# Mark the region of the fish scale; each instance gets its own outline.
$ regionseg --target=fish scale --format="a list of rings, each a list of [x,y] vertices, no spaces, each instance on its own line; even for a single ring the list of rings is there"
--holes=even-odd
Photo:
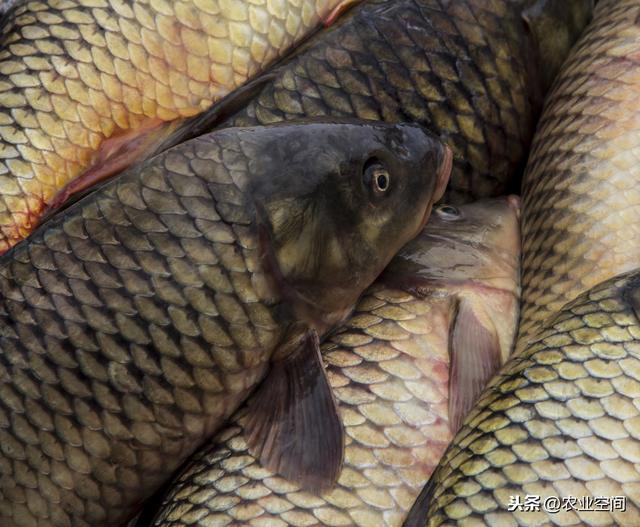
[[[537,115],[535,59],[530,53],[521,15],[528,2],[505,0],[471,0],[444,2],[437,0],[370,0],[355,8],[332,28],[316,36],[290,59],[270,74],[275,76],[245,108],[226,121],[226,125],[254,125],[318,115],[349,116],[375,120],[417,122],[441,135],[454,150],[455,160],[450,184],[444,199],[448,203],[467,202],[484,197],[506,194],[514,185],[525,159]],[[553,53],[563,57],[569,51],[560,45]],[[559,34],[565,29],[559,19],[553,27]],[[586,23],[585,7],[581,24]]]
[[[637,186],[640,149],[638,138],[638,99],[637,95],[640,41],[640,26],[636,23],[640,12],[640,2],[626,0],[622,2],[600,2],[593,21],[573,52],[547,101],[535,138],[523,184],[523,303],[520,339],[524,345],[542,322],[583,291],[606,279],[637,267],[639,231],[635,224],[640,202]]]
[[[281,333],[264,302],[255,236],[247,229],[250,219],[238,200],[241,184],[237,180],[248,168],[240,143],[223,140],[217,143],[200,142],[173,152],[163,162],[142,173],[139,181],[129,178],[111,187],[100,200],[69,216],[42,235],[35,234],[29,247],[12,254],[0,273],[0,290],[2,297],[2,432],[3,456],[0,510],[5,514],[12,508],[15,525],[37,525],[48,520],[61,525],[87,525],[121,516],[141,496],[163,480],[206,435],[238,396],[262,375],[267,363],[257,354],[235,353],[235,347],[246,349],[273,345]],[[211,175],[209,162],[224,158],[232,161]],[[215,200],[207,184],[218,186]]]
[[[414,511],[419,520],[408,525],[490,525],[503,526],[548,525],[635,526],[640,518],[639,461],[640,411],[635,403],[640,393],[640,331],[639,310],[640,276],[634,271],[600,284],[583,294],[550,319],[522,352],[511,360],[491,384],[454,439],[429,485],[428,499],[418,501]],[[578,511],[565,507],[557,513],[546,513],[541,504],[546,496],[585,498],[626,496],[626,511]],[[512,495],[524,502],[526,495],[541,496],[540,510],[506,510]]]
[[[451,160],[447,148],[415,125],[315,121],[311,123],[224,130],[181,144],[118,176],[41,226],[30,238],[0,258],[0,522],[8,527],[115,527],[130,519],[142,505],[259,384],[267,370],[285,377],[287,365],[303,362],[307,371],[305,381],[325,391],[308,398],[325,430],[322,464],[329,465],[328,450],[341,459],[339,423],[317,352],[317,339],[342,319],[400,246],[418,232],[447,180]],[[383,173],[393,192],[382,196],[375,194],[376,179],[367,175],[374,154],[374,169]],[[344,248],[339,254],[313,251],[319,240]],[[307,421],[293,423],[298,438],[308,432]],[[276,462],[287,471],[288,457],[276,452]],[[291,374],[283,380],[293,386],[301,378]],[[291,407],[285,397],[280,417]],[[273,432],[269,425],[255,435]],[[269,419],[268,410],[258,416]]]
[[[323,356],[334,393],[340,407],[346,434],[345,463],[336,489],[319,497],[302,491],[298,486],[266,470],[248,451],[239,417],[216,438],[212,447],[204,449],[189,462],[191,467],[173,484],[162,511],[155,520],[155,525],[171,526],[244,524],[248,522],[295,526],[306,525],[400,525],[404,510],[408,510],[424,480],[424,474],[433,470],[450,437],[447,401],[448,365],[447,334],[430,336],[432,346],[414,344],[418,335],[430,332],[435,316],[445,316],[450,307],[449,298],[433,306],[404,292],[377,286],[364,297],[348,326],[323,347]]]
[[[490,200],[471,205],[481,211],[461,207],[459,223],[440,220],[437,210],[422,234],[402,251],[391,264],[391,271],[367,290],[345,325],[322,345],[323,359],[345,429],[345,456],[341,474],[335,488],[318,494],[303,492],[298,485],[265,468],[246,448],[244,409],[233,416],[227,427],[190,459],[159,500],[152,500],[138,525],[163,527],[267,525],[282,526],[372,526],[399,527],[452,436],[450,411],[452,350],[451,335],[465,323],[457,320],[457,303],[471,299],[474,305],[490,306],[487,311],[501,353],[500,362],[509,354],[516,328],[519,249],[516,213],[505,200]],[[393,276],[411,277],[419,291],[393,287]],[[433,280],[422,290],[418,284],[422,272]],[[417,269],[401,267],[406,260],[417,263]]]
[[[69,0],[64,2],[40,1],[22,2],[12,7],[6,15],[0,38],[0,216],[0,250],[6,250],[28,234],[38,223],[43,212],[59,192],[82,175],[95,163],[103,163],[101,156],[108,138],[129,138],[130,144],[135,144],[137,133],[158,129],[164,123],[196,115],[262,70],[318,25],[340,2],[336,0],[307,0],[243,2],[222,0],[181,0],[173,2],[150,0],[127,2],[112,0]]]

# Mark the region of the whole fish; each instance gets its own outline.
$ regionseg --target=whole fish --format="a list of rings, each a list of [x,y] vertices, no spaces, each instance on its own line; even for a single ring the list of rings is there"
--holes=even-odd
[[[640,392],[640,272],[634,271],[601,284],[581,295],[541,327],[524,351],[511,359],[483,394],[454,439],[413,510],[404,527],[451,525],[530,526],[615,526],[634,527],[640,524]]]
[[[357,299],[405,242],[417,235],[428,218],[432,202],[442,195],[450,168],[450,151],[417,126],[351,122],[318,122],[220,131],[182,144],[125,173],[59,214],[0,259],[0,526],[120,526],[234,410],[269,370],[276,383],[263,382],[261,389],[272,406],[254,418],[255,452],[270,466],[276,465],[309,488],[331,483],[342,459],[342,429],[320,361],[318,338],[352,309]],[[305,447],[261,449],[259,440],[290,432],[279,427],[290,426]],[[294,396],[305,393],[302,405]]]
[[[396,257],[381,279],[368,290],[344,328],[334,335],[321,349],[345,428],[346,444],[344,467],[335,490],[318,495],[302,492],[299,486],[265,469],[248,451],[245,431],[246,417],[241,411],[210,446],[201,450],[171,488],[154,520],[144,515],[139,525],[173,526],[308,525],[401,526],[401,522],[447,445],[455,429],[488,378],[506,358],[512,347],[518,312],[519,274],[518,200],[501,198],[455,207],[447,205],[436,208],[425,230]]]
[[[519,340],[525,344],[542,322],[584,291],[605,280],[638,267],[640,255],[640,103],[637,96],[640,84],[640,2],[636,0],[601,0],[591,23],[564,67],[548,100],[536,134],[523,185],[523,309]]]
[[[291,58],[261,79],[262,89],[237,114],[238,99],[234,98],[229,109],[215,108],[213,117],[227,126],[246,126],[320,115],[345,116],[393,122],[410,121],[419,123],[443,137],[454,150],[455,160],[450,186],[445,197],[448,202],[460,203],[519,190],[521,172],[525,161],[543,93],[591,14],[592,0],[369,0],[357,6],[330,29],[316,35]]]
[[[0,251],[4,252],[32,231],[45,211],[64,202],[69,195],[123,169],[169,139],[179,122],[204,110],[266,68],[324,20],[330,21],[341,8],[355,0],[134,0],[47,0],[16,2],[5,16],[0,31]]]

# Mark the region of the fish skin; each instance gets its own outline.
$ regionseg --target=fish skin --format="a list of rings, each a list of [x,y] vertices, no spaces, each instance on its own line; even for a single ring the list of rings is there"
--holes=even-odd
[[[639,468],[640,414],[636,402],[640,396],[639,372],[640,368],[640,273],[632,271],[598,285],[581,295],[544,324],[523,352],[513,357],[487,389],[444,455],[430,482],[428,491],[409,526],[469,525],[524,526],[536,525],[637,526],[640,518]],[[626,512],[587,512],[563,511],[547,514],[541,506],[546,496],[567,497],[626,496]],[[519,496],[523,503],[526,495],[542,496],[540,511],[506,511],[511,496]]]
[[[403,243],[417,234],[432,203],[436,181],[443,190],[447,175],[442,173],[446,148],[415,125],[316,122],[220,131],[182,144],[115,178],[41,226],[30,238],[0,258],[0,520],[1,526],[119,526],[134,514],[140,506],[243,400],[267,370],[270,356],[289,345],[289,330],[303,323],[322,333],[348,310]],[[360,198],[363,164],[372,154],[386,163],[395,193],[371,208],[366,187]],[[316,239],[338,243],[334,216],[326,212],[330,206],[340,206],[340,233],[354,242],[346,251],[349,267],[331,266],[311,247]],[[315,319],[304,318],[262,258],[265,250],[273,251],[283,282],[319,306]],[[285,268],[296,260],[289,254],[280,256],[280,242],[295,239],[296,231],[310,243],[303,260],[317,259],[318,266]],[[326,279],[324,268],[343,287],[337,301],[330,287],[316,295],[311,285]],[[371,239],[371,224],[376,224],[383,239]],[[286,222],[287,213],[306,211],[299,219]],[[259,235],[265,228],[273,241],[265,245]],[[258,217],[253,201],[259,202],[266,217]],[[306,276],[309,287],[296,283]]]
[[[276,75],[243,110],[225,121],[223,125],[254,125],[319,115],[349,116],[373,120],[418,122],[440,136],[454,149],[455,161],[449,188],[443,200],[449,203],[469,202],[483,197],[500,196],[517,189],[540,108],[543,76],[537,73],[540,61],[544,64],[545,76],[553,75],[556,57],[565,57],[578,32],[588,22],[592,0],[563,1],[557,12],[567,16],[568,21],[552,19],[550,24],[539,28],[539,37],[546,46],[537,52],[527,36],[521,15],[525,8],[555,1],[483,0],[370,0],[357,6],[332,28],[317,35],[268,75]]]
[[[177,122],[201,112],[263,70],[319,25],[342,0],[249,1],[197,0],[123,2],[119,0],[76,0],[64,1],[17,2],[6,14],[0,36],[0,165],[0,251],[4,251],[32,232],[49,206],[56,206],[94,164],[105,165],[104,153],[114,151],[108,140],[130,149],[145,131],[151,143],[160,142],[173,128],[166,123]]]
[[[242,410],[209,446],[201,449],[169,488],[153,521],[149,510],[139,525],[170,527],[221,525],[292,525],[399,526],[452,436],[448,417],[449,333],[455,304],[461,297],[487,306],[500,337],[503,359],[511,349],[517,325],[519,282],[519,231],[515,209],[503,198],[461,206],[462,220],[448,220],[436,209],[422,234],[403,249],[378,281],[365,294],[347,324],[323,345],[323,356],[344,423],[347,440],[344,469],[336,489],[318,496],[300,491],[299,487],[265,469],[248,453],[242,430]],[[423,296],[388,285],[390,280],[419,277],[430,282],[431,291]]]
[[[7,12],[11,6],[15,3],[16,0],[0,0],[0,15],[1,15]]]
[[[635,23],[640,15],[640,2],[625,0],[617,3],[603,0],[598,3],[593,20],[568,60],[549,97],[536,134],[523,183],[523,305],[519,340],[523,346],[534,335],[541,323],[582,292],[607,279],[637,267],[640,256],[640,233],[636,226],[640,216],[640,196],[637,183],[640,177],[639,129],[640,107],[636,93],[640,87],[640,27]]]

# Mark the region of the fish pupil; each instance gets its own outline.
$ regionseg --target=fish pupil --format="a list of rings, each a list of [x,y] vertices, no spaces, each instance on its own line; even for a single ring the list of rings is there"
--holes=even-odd
[[[384,174],[378,174],[376,182],[377,186],[380,191],[386,191],[388,187],[388,179],[386,175]]]

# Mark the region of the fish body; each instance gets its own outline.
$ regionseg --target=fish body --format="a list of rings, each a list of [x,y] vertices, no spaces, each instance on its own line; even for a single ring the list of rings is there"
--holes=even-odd
[[[640,397],[640,273],[633,271],[600,284],[582,294],[543,325],[521,353],[514,355],[486,390],[446,452],[421,498],[417,502],[405,527],[450,525],[539,526],[636,526],[640,524],[640,410],[636,403]]]
[[[0,0],[0,15],[4,14],[15,2],[15,0]]]
[[[455,161],[450,185],[444,199],[448,203],[468,202],[484,197],[503,195],[520,187],[519,177],[525,161],[543,93],[547,86],[546,76],[553,76],[591,14],[592,1],[459,0],[442,2],[438,0],[369,0],[357,6],[330,29],[316,35],[290,58],[268,74],[264,87],[241,111],[224,121],[223,125],[255,125],[320,115],[347,116],[392,122],[411,121],[419,123],[442,137],[454,149]]]
[[[5,251],[31,232],[48,209],[60,204],[71,194],[125,168],[168,138],[178,122],[201,112],[263,70],[310,32],[340,4],[342,0],[245,1],[233,0],[195,0],[163,1],[75,0],[63,2],[51,0],[40,2],[16,2],[4,16],[0,40],[0,251]]]
[[[512,346],[518,311],[518,278],[519,246],[517,202],[502,198],[461,206],[458,210],[449,206],[436,209],[422,234],[402,250],[379,280],[366,292],[347,324],[322,346],[323,356],[345,428],[346,444],[344,466],[335,489],[319,494],[304,492],[296,484],[267,470],[248,452],[243,427],[246,419],[242,410],[211,444],[200,451],[170,488],[153,522],[147,514],[139,525],[171,526],[246,525],[302,525],[398,526],[451,438],[452,432],[450,391],[461,390],[469,403],[474,401],[470,386],[458,386],[450,373],[453,353],[461,370],[474,371],[468,381],[479,380],[478,372],[495,369],[506,358]],[[494,344],[493,357],[475,348],[452,350],[452,337],[458,340],[477,316],[482,321],[473,327],[487,330]],[[473,336],[479,341],[486,337],[480,330]]]
[[[241,402],[271,367],[281,372],[302,362],[312,371],[314,355],[302,355],[297,345],[325,332],[351,309],[357,298],[406,241],[418,233],[448,179],[446,148],[417,126],[348,122],[320,122],[220,131],[180,145],[117,177],[50,220],[0,259],[0,481],[0,524],[4,526],[120,526]],[[309,379],[322,389],[324,377]],[[320,402],[332,402],[328,391]]]
[[[637,267],[640,256],[640,195],[637,190],[640,179],[640,108],[637,95],[640,84],[640,27],[636,22],[640,13],[640,1],[600,1],[592,22],[573,51],[550,94],[535,137],[523,184],[523,306],[519,340],[525,345],[545,320],[582,292],[607,279]]]

